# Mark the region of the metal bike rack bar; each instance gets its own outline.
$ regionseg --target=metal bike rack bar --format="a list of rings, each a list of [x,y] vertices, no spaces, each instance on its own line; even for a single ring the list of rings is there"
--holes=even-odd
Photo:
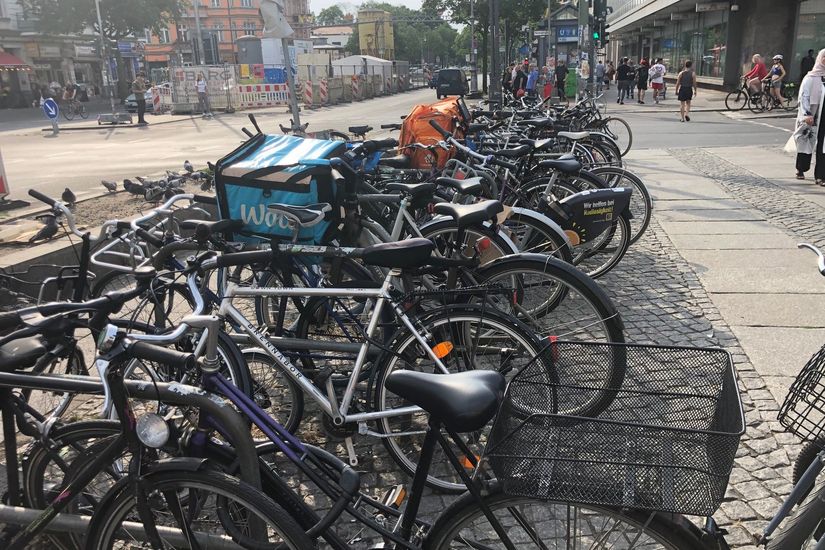
[[[229,405],[219,396],[194,387],[176,383],[153,383],[126,379],[125,383],[128,395],[138,399],[162,402],[177,405],[197,407],[209,414],[233,444],[239,467],[239,478],[253,487],[261,489],[261,481],[257,453],[247,424],[236,410]],[[103,386],[99,378],[71,375],[36,375],[13,372],[0,372],[0,386],[19,388],[98,395],[103,395]]]
[[[57,534],[74,533],[82,534],[88,532],[91,516],[60,513],[45,527],[44,532]],[[38,518],[41,510],[5,505],[0,505],[0,523],[26,525]],[[236,549],[241,547],[228,537],[200,532],[195,532],[195,537],[202,547],[212,549]],[[134,522],[122,522],[120,536],[126,540],[149,541],[141,524]],[[188,541],[179,529],[161,526],[156,526],[157,530],[162,539],[169,542],[182,547],[188,546]]]

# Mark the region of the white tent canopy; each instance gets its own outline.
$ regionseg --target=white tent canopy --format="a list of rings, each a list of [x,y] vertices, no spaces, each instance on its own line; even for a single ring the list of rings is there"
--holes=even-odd
[[[385,78],[391,78],[393,71],[393,62],[391,61],[367,55],[351,55],[331,62],[334,76],[369,75],[381,75]]]

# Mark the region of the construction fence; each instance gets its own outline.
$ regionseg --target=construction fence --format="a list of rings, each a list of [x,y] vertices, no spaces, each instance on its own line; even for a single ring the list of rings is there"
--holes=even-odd
[[[289,88],[286,82],[286,74],[283,67],[260,65],[222,65],[218,66],[169,67],[169,82],[152,88],[152,109],[155,113],[192,114],[201,112],[197,83],[202,77],[206,83],[206,91],[211,110],[231,112],[235,110],[287,105],[289,101]],[[403,92],[425,86],[426,82],[420,78],[411,78],[407,62],[394,62],[389,66],[298,65],[294,83],[298,100],[307,110],[342,103],[364,100]]]

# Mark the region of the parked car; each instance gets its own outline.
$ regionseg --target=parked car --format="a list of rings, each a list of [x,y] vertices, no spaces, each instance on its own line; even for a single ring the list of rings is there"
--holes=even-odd
[[[137,112],[137,103],[135,94],[130,94],[125,101],[125,106],[128,112],[133,113]],[[152,104],[153,99],[151,90],[148,90],[143,94],[147,104],[147,110],[151,110]]]
[[[469,92],[468,79],[465,72],[461,69],[457,68],[449,68],[447,69],[441,69],[438,73],[436,84],[436,90],[437,98],[446,97],[450,95],[454,95],[463,96]]]

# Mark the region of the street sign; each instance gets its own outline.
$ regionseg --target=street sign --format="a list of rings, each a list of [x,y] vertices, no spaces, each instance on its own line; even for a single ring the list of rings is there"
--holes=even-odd
[[[728,2],[712,2],[710,3],[697,3],[695,8],[697,12],[720,11],[728,10],[730,6]]]
[[[42,107],[45,114],[50,120],[55,120],[59,115],[59,107],[55,100],[51,98],[47,98],[43,103]]]
[[[548,35],[548,31],[544,30],[535,30],[533,33],[534,37],[541,37],[546,36]]]

